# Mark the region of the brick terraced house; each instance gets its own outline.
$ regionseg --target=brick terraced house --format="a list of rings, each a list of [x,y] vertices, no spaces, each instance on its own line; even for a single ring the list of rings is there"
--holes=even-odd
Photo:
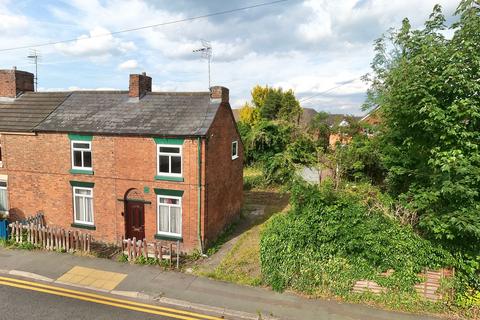
[[[8,212],[11,220],[43,212],[48,225],[88,232],[98,241],[120,244],[122,238],[181,240],[183,252],[206,246],[215,240],[225,227],[239,216],[243,199],[243,152],[242,145],[229,102],[229,89],[222,87],[212,87],[210,92],[151,92],[152,79],[144,74],[130,74],[129,91],[33,92],[33,74],[15,70],[0,70],[0,213]]]

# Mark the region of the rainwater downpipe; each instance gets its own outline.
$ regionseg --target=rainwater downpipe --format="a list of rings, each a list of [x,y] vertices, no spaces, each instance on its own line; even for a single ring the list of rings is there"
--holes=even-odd
[[[198,137],[198,141],[197,145],[198,149],[198,206],[197,210],[198,218],[197,216],[198,226],[198,240],[200,248],[200,254],[203,255],[203,248],[201,230],[201,187],[202,189],[201,181],[202,177],[201,172],[201,167],[202,163],[201,158],[202,155],[201,150],[201,143],[202,145],[201,137]]]

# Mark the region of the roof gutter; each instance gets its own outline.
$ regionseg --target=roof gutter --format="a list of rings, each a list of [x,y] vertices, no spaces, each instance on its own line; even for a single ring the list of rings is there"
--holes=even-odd
[[[205,138],[207,134],[187,134],[189,135],[181,134],[163,134],[141,133],[136,133],[108,132],[88,131],[70,130],[72,131],[64,130],[51,130],[39,129],[35,128],[34,131],[36,133],[49,133],[66,134],[71,133],[83,135],[97,135],[117,137],[137,137],[146,138],[144,137],[153,138],[184,138],[186,139]]]
[[[29,132],[12,131],[0,131],[0,134],[9,135],[22,135],[35,136],[36,134],[35,132],[27,131]]]

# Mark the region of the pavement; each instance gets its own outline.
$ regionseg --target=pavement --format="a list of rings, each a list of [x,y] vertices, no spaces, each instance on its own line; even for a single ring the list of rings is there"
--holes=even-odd
[[[213,313],[229,319],[297,319],[308,320],[312,319],[345,320],[362,319],[375,320],[400,319],[398,320],[437,319],[433,317],[385,311],[362,305],[349,304],[326,300],[306,299],[290,293],[277,293],[265,288],[242,286],[174,271],[165,271],[157,266],[141,266],[104,259],[87,257],[63,253],[41,251],[37,250],[31,251],[0,248],[0,273],[42,281],[92,290],[148,301],[154,301],[189,309]]]

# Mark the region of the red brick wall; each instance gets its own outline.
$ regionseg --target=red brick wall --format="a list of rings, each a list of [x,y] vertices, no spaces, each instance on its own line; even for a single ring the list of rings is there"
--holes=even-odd
[[[70,174],[71,162],[70,140],[66,134],[49,133],[36,136],[16,135],[2,135],[7,152],[9,184],[9,202],[12,215],[20,217],[43,211],[48,224],[70,229],[73,221],[73,205],[71,180],[78,181],[94,182],[94,218],[96,230],[90,231],[97,240],[117,244],[124,234],[124,202],[116,200],[123,199],[128,189],[135,188],[142,192],[145,200],[152,204],[145,204],[146,239],[153,240],[156,231],[157,203],[154,188],[183,190],[182,206],[183,218],[183,249],[189,251],[197,247],[197,176],[197,141],[186,139],[183,146],[183,170],[184,182],[170,182],[153,180],[156,173],[156,144],[152,138],[95,136],[92,142],[94,175]],[[149,193],[144,193],[144,187],[149,188]],[[205,168],[203,168],[203,177],[205,177]]]
[[[1,153],[0,160],[1,163],[0,168],[0,175],[6,174],[6,165],[5,150],[3,146],[3,138],[1,133],[0,136],[0,155]]]
[[[206,161],[207,169],[207,207],[206,244],[213,242],[226,226],[239,217],[240,212],[243,200],[243,146],[237,131],[235,122],[229,104],[222,104],[208,133],[207,140],[207,154]],[[238,159],[232,160],[231,153],[232,141],[238,141]]]
[[[125,234],[124,215],[124,202],[118,200],[124,198],[127,191],[133,188],[138,189],[151,204],[145,204],[145,230],[147,240],[154,240],[157,224],[157,202],[154,188],[171,189],[184,191],[182,199],[182,234],[184,251],[190,251],[198,246],[198,199],[198,139],[185,139],[183,146],[183,182],[156,181],[156,144],[152,138],[109,136],[94,135],[92,143],[94,175],[70,174],[71,158],[70,141],[67,134],[45,133],[36,135],[0,135],[4,153],[4,163],[7,168],[0,169],[0,173],[8,173],[9,204],[12,216],[21,218],[43,210],[48,224],[70,229],[73,221],[73,199],[70,181],[94,182],[94,219],[96,230],[90,231],[97,240],[117,244]],[[207,245],[216,239],[226,226],[239,216],[243,199],[243,149],[229,105],[224,103],[219,109],[207,137],[207,143],[202,139],[202,159],[201,224],[203,240]],[[231,144],[235,139],[239,143],[239,157],[233,161],[231,157]]]
[[[15,98],[19,92],[32,91],[34,90],[33,86],[34,78],[33,74],[27,72],[14,70],[0,70],[0,97],[4,97]]]
[[[131,74],[129,80],[129,97],[134,97],[141,98],[145,93],[153,91],[152,90],[152,78],[143,73],[144,74]]]

